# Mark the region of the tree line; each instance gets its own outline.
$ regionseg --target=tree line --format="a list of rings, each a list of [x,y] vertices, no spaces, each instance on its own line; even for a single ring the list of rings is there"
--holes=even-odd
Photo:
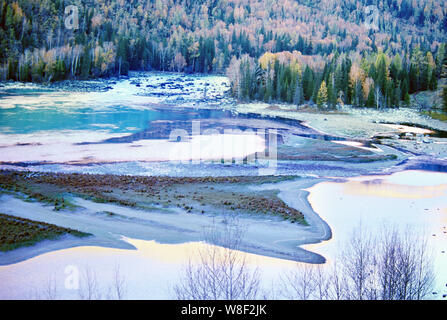
[[[40,82],[67,79],[84,79],[126,74],[131,70],[150,70],[177,71],[193,73],[224,73],[233,58],[240,59],[245,55],[257,60],[267,52],[275,53],[296,51],[306,56],[327,57],[337,52],[344,54],[378,52],[378,48],[393,55],[419,47],[422,52],[433,51],[441,42],[446,40],[447,22],[447,11],[445,3],[427,0],[351,1],[326,0],[323,5],[317,7],[313,1],[227,0],[150,0],[142,2],[135,0],[72,0],[0,0],[0,80],[7,80]],[[374,4],[384,13],[380,16],[378,30],[370,30],[362,25],[365,19],[364,7]],[[64,24],[66,16],[65,9],[69,4],[78,7],[78,28],[67,29]],[[329,89],[329,79],[326,74],[325,82]],[[410,82],[407,86],[420,87]]]
[[[323,59],[316,57],[310,59],[299,52],[266,53],[257,60],[247,55],[231,61],[227,74],[232,84],[233,93],[238,99],[243,101],[254,100],[268,102],[282,102],[299,105],[306,103],[316,104],[320,107],[333,108],[339,104],[347,104],[362,107],[382,108],[387,107],[397,107],[410,104],[410,94],[428,90],[435,92],[447,76],[447,61],[446,44],[441,44],[434,53],[430,51],[422,51],[420,46],[416,46],[409,52],[393,54],[379,50],[375,53],[349,54],[336,52]],[[444,107],[447,111],[446,103],[447,89],[443,88]]]

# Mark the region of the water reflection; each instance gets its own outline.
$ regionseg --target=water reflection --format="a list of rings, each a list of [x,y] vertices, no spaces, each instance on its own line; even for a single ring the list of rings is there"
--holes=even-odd
[[[364,196],[390,198],[403,198],[410,199],[431,198],[435,198],[443,196],[447,196],[447,184],[434,186],[409,186],[390,183],[383,179],[373,179],[375,180],[361,181],[350,181],[345,184],[343,192],[346,194]]]
[[[319,184],[309,189],[310,193],[309,200],[314,209],[331,227],[334,236],[331,240],[315,245],[305,245],[305,249],[313,251],[324,256],[330,265],[337,257],[352,232],[360,223],[372,232],[379,232],[386,226],[393,225],[403,229],[411,226],[424,233],[434,251],[434,262],[436,270],[438,288],[444,287],[447,282],[447,208],[446,196],[447,174],[418,171],[405,171],[389,176],[352,178],[344,182],[328,182]],[[13,265],[0,267],[0,299],[21,298],[30,299],[35,298],[32,292],[45,290],[49,275],[53,275],[61,298],[78,299],[78,292],[67,290],[64,286],[66,266],[77,266],[81,269],[88,267],[94,270],[102,287],[106,289],[113,275],[113,266],[119,264],[129,286],[129,299],[170,299],[174,296],[170,289],[180,275],[183,265],[191,259],[195,260],[198,249],[208,246],[204,243],[162,244],[151,241],[127,239],[136,249],[126,250],[95,247],[81,247],[51,252]],[[280,274],[295,267],[295,262],[255,255],[248,254],[250,265],[260,266],[264,288],[266,288],[279,278]],[[408,185],[406,181],[413,181],[412,185]]]
[[[174,299],[172,287],[178,280],[185,265],[190,262],[195,263],[199,261],[198,250],[206,250],[209,245],[202,242],[198,242],[179,244],[161,244],[154,241],[148,241],[126,238],[125,240],[134,246],[136,250],[127,250],[96,247],[80,247],[50,252],[17,264],[6,266],[0,266],[0,299],[34,299],[39,298],[46,299],[45,293],[48,289],[48,282],[49,278],[56,285],[57,299],[79,299],[80,290],[66,289],[65,284],[68,275],[66,271],[67,267],[74,268],[79,271],[81,282],[85,272],[89,271],[95,278],[96,283],[104,298],[113,280],[115,267],[119,265],[119,270],[124,277],[128,291],[126,298],[131,299]],[[295,267],[295,262],[251,254],[246,254],[248,266],[261,266],[265,288],[270,285],[284,269],[291,269]]]
[[[413,171],[403,171],[387,176],[375,176],[352,178],[345,182],[328,182],[319,184],[309,189],[310,193],[309,200],[314,210],[328,223],[332,230],[334,236],[331,240],[315,245],[306,245],[305,249],[313,251],[322,255],[329,260],[337,258],[341,252],[344,244],[349,241],[351,232],[361,225],[372,233],[379,233],[388,226],[396,227],[402,231],[409,227],[424,235],[434,252],[434,261],[437,274],[437,284],[438,288],[444,288],[447,280],[447,233],[445,233],[447,226],[447,174],[439,172]]]

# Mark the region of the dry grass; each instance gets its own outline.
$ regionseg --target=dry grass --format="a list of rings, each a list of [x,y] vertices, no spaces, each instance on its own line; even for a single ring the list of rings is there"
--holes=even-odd
[[[306,224],[304,217],[301,212],[288,206],[278,198],[276,191],[252,191],[247,186],[265,183],[273,183],[293,178],[273,177],[217,177],[189,178],[161,177],[146,177],[103,175],[70,174],[48,173],[30,174],[26,172],[6,171],[0,171],[0,188],[14,192],[21,192],[33,199],[55,205],[55,210],[61,210],[69,208],[69,196],[74,195],[102,203],[110,203],[149,210],[156,208],[180,208],[190,213],[202,214],[210,212],[230,212],[267,215],[266,214],[278,215],[289,221]]]
[[[84,237],[90,235],[74,230],[60,227],[50,224],[16,217],[4,214],[0,214],[0,251],[4,252],[13,250],[25,246],[31,246],[43,240],[50,239],[48,240],[56,239],[65,234],[68,234],[79,237]]]

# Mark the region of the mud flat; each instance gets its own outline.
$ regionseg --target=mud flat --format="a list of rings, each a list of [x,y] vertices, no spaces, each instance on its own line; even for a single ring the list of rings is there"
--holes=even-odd
[[[10,85],[0,91],[0,126],[3,132],[0,136],[0,166],[7,170],[0,170],[0,212],[13,216],[52,224],[62,228],[74,229],[93,235],[85,238],[64,237],[54,241],[45,240],[31,247],[26,247],[0,254],[0,265],[5,265],[3,276],[12,274],[21,267],[20,262],[32,264],[41,257],[47,263],[62,249],[71,248],[82,258],[87,250],[132,253],[139,251],[138,241],[145,242],[146,253],[159,246],[171,246],[172,250],[202,241],[206,230],[211,227],[222,228],[236,216],[246,233],[241,250],[260,256],[314,263],[329,261],[340,247],[333,245],[351,232],[352,222],[357,219],[372,194],[353,195],[351,201],[342,203],[340,197],[347,197],[343,190],[321,195],[321,186],[352,186],[357,191],[366,183],[352,184],[348,178],[364,176],[375,181],[379,174],[388,175],[405,170],[418,169],[445,172],[447,158],[446,123],[425,116],[412,109],[388,110],[367,110],[344,107],[334,112],[287,105],[236,104],[224,94],[228,87],[223,77],[191,77],[184,75],[143,74],[102,84],[62,84],[60,88],[43,89],[39,86]],[[190,123],[199,119],[203,129],[275,129],[279,132],[276,176],[262,176],[259,172],[260,164],[232,163],[234,158],[242,158],[265,151],[265,140],[253,135],[244,137],[250,148],[236,154],[175,158],[179,160],[207,159],[197,164],[172,164],[168,146],[187,144],[197,138],[189,134]],[[427,218],[418,210],[413,210],[411,199],[387,198],[400,214],[394,217],[405,221],[403,214],[409,209],[421,221]],[[167,136],[174,129],[188,129],[186,142],[170,141]],[[399,194],[409,195],[414,188],[399,188]],[[389,184],[381,183],[378,192],[389,190]],[[438,240],[445,236],[445,229],[436,231]],[[444,206],[438,205],[433,213],[445,212]],[[18,286],[12,276],[8,279],[10,287]],[[216,146],[217,140],[209,140],[207,146]],[[373,213],[364,218],[375,220]],[[222,158],[232,159],[222,164]],[[445,240],[440,247],[445,252]],[[243,142],[240,135],[235,142]],[[366,186],[377,186],[374,181]],[[375,202],[384,202],[381,196]],[[159,268],[160,276],[166,270]]]
[[[447,159],[447,139],[445,135],[447,131],[447,122],[434,119],[415,110],[410,108],[380,110],[370,109],[360,109],[347,106],[342,107],[337,110],[320,110],[303,106],[298,108],[290,105],[271,105],[263,103],[250,103],[246,104],[238,104],[233,108],[239,113],[250,113],[272,117],[280,117],[302,121],[306,125],[320,132],[345,138],[349,140],[356,139],[369,139],[381,144],[389,146],[398,150],[406,151],[410,155],[420,155],[434,157],[438,159]]]
[[[285,259],[307,261],[311,263],[324,263],[323,257],[301,249],[299,245],[326,241],[332,236],[328,225],[318,217],[306,200],[308,193],[303,190],[323,180],[320,179],[302,179],[295,177],[172,178],[87,175],[73,174],[44,174],[7,171],[1,174],[3,194],[0,199],[0,211],[10,215],[72,228],[94,235],[80,241],[64,242],[60,246],[97,245],[118,248],[129,248],[128,244],[120,239],[124,236],[135,239],[154,240],[161,243],[180,243],[203,240],[205,230],[212,226],[220,228],[236,216],[239,224],[246,230],[242,249],[247,252]],[[23,260],[45,251],[44,245],[35,250],[23,249],[0,255],[0,264],[7,264]],[[53,245],[47,247],[49,251],[54,250]]]

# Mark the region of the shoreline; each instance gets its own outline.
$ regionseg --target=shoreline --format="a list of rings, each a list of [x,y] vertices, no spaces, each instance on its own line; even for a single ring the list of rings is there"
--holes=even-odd
[[[166,213],[129,208],[108,203],[101,204],[78,198],[75,199],[75,204],[83,208],[70,213],[58,212],[57,215],[47,206],[35,202],[29,203],[9,195],[1,195],[0,211],[4,211],[8,214],[31,219],[38,219],[61,226],[70,226],[84,232],[92,232],[93,236],[82,239],[69,239],[65,238],[58,240],[41,242],[31,247],[20,248],[0,255],[0,265],[8,265],[27,260],[47,252],[82,246],[96,246],[123,249],[135,249],[120,238],[124,237],[170,244],[176,244],[203,241],[202,233],[204,228],[214,225],[220,229],[228,215],[217,213],[202,215],[187,213],[179,209]],[[300,225],[269,215],[265,216],[241,214],[238,219],[242,226],[247,227],[241,250],[248,253],[296,261],[296,260],[319,264],[325,262],[324,257],[301,248],[302,245],[318,243],[329,240],[331,236],[330,228],[313,210],[307,198],[309,193],[305,189],[327,180],[321,179],[300,179],[296,180],[250,187],[254,189],[273,190],[279,190],[278,197],[290,206],[301,211],[310,225],[308,226]],[[101,210],[114,210],[116,217],[108,217],[100,214]]]
[[[52,240],[47,239],[39,242],[32,246],[21,247],[11,251],[5,252],[0,252],[0,266],[12,266],[35,258],[48,253],[74,248],[78,247],[91,246],[106,248],[118,249],[135,250],[136,248],[129,243],[120,245],[118,243],[114,245],[92,236],[84,238],[78,238],[68,235],[64,235],[58,239]]]
[[[249,185],[245,179],[239,180],[229,188],[209,191],[209,184],[197,191],[207,197],[217,197],[201,205],[196,202],[201,202],[189,193],[187,186],[148,195],[144,206],[150,209],[135,208],[130,204],[141,201],[139,190],[132,189],[131,179],[139,179],[138,173],[130,178],[119,170],[116,175],[122,181],[115,190],[108,188],[107,183],[88,185],[101,196],[105,203],[92,202],[81,197],[77,192],[82,189],[86,190],[86,185],[79,184],[79,189],[74,188],[65,190],[74,201],[76,215],[65,210],[55,213],[51,208],[40,203],[24,201],[0,194],[0,208],[24,217],[37,218],[30,210],[23,210],[25,204],[42,213],[42,217],[57,225],[72,227],[94,234],[94,237],[75,242],[66,239],[57,244],[49,244],[50,251],[62,249],[66,246],[93,245],[99,244],[105,247],[129,247],[120,237],[160,241],[160,243],[182,243],[201,240],[201,228],[238,211],[237,201],[230,205],[222,205],[216,201],[227,200],[233,186],[239,191]],[[241,218],[249,225],[248,238],[242,249],[247,252],[293,260],[307,260],[311,263],[322,263],[326,260],[321,256],[301,248],[301,245],[320,243],[332,238],[331,227],[314,211],[310,202],[308,189],[320,183],[344,177],[337,172],[346,172],[346,177],[391,174],[428,159],[432,162],[447,167],[447,144],[437,144],[438,138],[430,138],[431,143],[419,142],[415,134],[412,140],[385,138],[378,148],[383,152],[396,156],[396,160],[382,160],[375,163],[356,163],[349,159],[363,154],[351,150],[345,154],[344,146],[324,146],[324,152],[339,156],[337,162],[314,160],[312,150],[320,151],[314,147],[323,145],[323,140],[303,137],[293,137],[292,145],[286,147],[300,156],[309,149],[308,160],[297,160],[298,165],[311,163],[313,171],[293,168],[295,176],[307,174],[320,178],[303,178],[293,181],[288,180],[272,184],[264,183],[259,186],[252,182],[250,189],[259,191],[262,195],[255,195],[247,201],[271,197],[280,199],[289,208],[295,209],[303,214],[309,226],[298,225],[274,215],[255,215],[255,210],[246,203],[241,206],[252,211],[248,214],[241,214]],[[398,132],[372,119],[390,117],[390,122],[398,122],[404,119],[416,125],[433,124],[440,130],[447,130],[447,123],[436,120],[430,121],[412,109],[388,110],[369,110],[346,108],[349,113],[335,112],[296,110],[296,106],[279,104],[272,105],[260,103],[233,103],[229,105],[220,105],[217,110],[233,112],[268,120],[276,119],[287,123],[289,119],[298,131],[295,121],[312,133],[345,138],[352,141],[373,142],[375,134],[384,133],[390,134]],[[127,82],[167,75],[163,73],[141,73],[110,81],[118,83],[111,91],[117,91],[117,98],[140,98],[135,85]],[[206,101],[198,106],[187,102],[188,107],[181,103],[171,105],[154,101],[165,109],[186,108],[202,108],[212,110],[218,108]],[[32,255],[33,249],[39,254],[46,250],[42,248],[27,247],[16,258]],[[201,103],[200,90],[196,89],[190,98]],[[167,76],[195,77],[193,75],[172,73]],[[43,193],[37,183],[30,192]],[[123,195],[128,191],[125,183],[129,184],[131,196]],[[175,199],[179,200],[174,205],[166,201]],[[293,175],[278,176],[279,181]],[[190,184],[188,188],[196,190],[197,185]],[[343,156],[350,161],[345,162],[339,160]],[[260,201],[257,210],[266,203]],[[120,205],[122,199],[126,200],[125,206]],[[5,257],[0,254],[0,265]],[[149,190],[141,190],[148,193],[152,192],[150,185]],[[113,216],[109,216],[104,212],[113,212]],[[87,83],[77,81],[80,86]],[[71,177],[77,173],[67,173]],[[187,197],[176,199],[178,195]],[[163,90],[173,93],[169,88]],[[115,197],[107,198],[110,193]]]

